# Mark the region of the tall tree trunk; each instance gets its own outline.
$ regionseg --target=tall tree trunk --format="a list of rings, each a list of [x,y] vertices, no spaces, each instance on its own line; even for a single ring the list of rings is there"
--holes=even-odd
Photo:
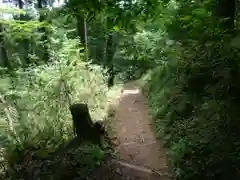
[[[85,58],[87,61],[89,56],[88,45],[88,41],[87,28],[88,30],[87,25],[87,23],[85,15],[82,13],[77,11],[76,10],[75,15],[77,22],[77,34],[80,39],[80,40],[79,44],[81,48],[83,45],[84,49],[82,50],[81,49],[80,53],[84,53],[84,51],[85,49]]]
[[[77,28],[77,33],[80,38],[81,43],[80,41],[80,43],[85,46],[86,41],[85,40],[85,30],[84,17],[83,15],[77,12],[76,12]]]
[[[20,9],[23,9],[24,4],[22,0],[18,0],[18,5]],[[19,16],[24,16],[22,14]]]
[[[89,54],[88,45],[88,38],[87,25],[86,18],[84,18],[84,32],[85,46],[86,49],[85,52],[86,50],[85,55],[86,60],[88,60],[89,56],[88,52]]]
[[[4,37],[3,33],[4,29],[3,31],[3,26],[4,25],[0,24],[0,47],[1,53],[0,51],[1,55],[1,58],[3,62],[2,62],[4,67],[6,67],[10,69],[11,67],[11,65],[9,59],[7,55],[7,51],[5,47]]]
[[[43,42],[43,59],[45,62],[49,61],[50,58],[48,50],[48,35],[47,28],[45,27],[41,27],[40,29],[39,27],[39,31],[42,33],[42,37],[41,39]],[[37,6],[40,11],[43,7],[43,1],[41,0],[37,0]],[[41,14],[43,13],[38,13],[40,14],[39,21],[42,22],[45,20],[45,15]]]
[[[236,0],[217,0],[216,9],[216,14],[218,19],[226,19],[221,23],[221,28],[224,28],[226,30],[232,30],[234,29],[234,25],[236,4]]]
[[[24,48],[22,48],[24,51],[23,55],[23,59],[24,63],[22,64],[28,65],[30,62],[29,55],[28,57],[29,49],[29,40],[25,38],[26,39],[24,39],[20,42],[20,46]],[[24,2],[22,0],[18,0],[18,3],[19,9],[23,9],[24,7]],[[20,14],[20,20],[24,21],[23,20],[25,19],[25,15],[24,14]]]
[[[114,52],[113,39],[113,35],[114,34],[110,33],[107,40],[106,55],[107,55],[106,59],[107,58],[106,64],[107,64],[109,79],[108,77],[108,86],[109,88],[113,86],[114,84],[114,69],[113,60]]]

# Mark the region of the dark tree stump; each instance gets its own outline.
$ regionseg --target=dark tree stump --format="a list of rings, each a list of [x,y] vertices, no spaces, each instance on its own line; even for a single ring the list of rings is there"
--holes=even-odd
[[[76,136],[81,140],[86,141],[90,141],[93,143],[97,144],[101,144],[102,138],[105,134],[105,130],[102,124],[99,122],[94,123],[91,118],[90,115],[89,111],[88,106],[87,104],[74,104],[70,106],[71,115],[72,113],[74,135],[78,135]]]

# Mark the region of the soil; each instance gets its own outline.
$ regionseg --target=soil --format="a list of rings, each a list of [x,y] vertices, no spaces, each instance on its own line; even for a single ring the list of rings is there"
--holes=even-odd
[[[134,179],[143,180],[165,180],[169,179],[166,155],[166,149],[163,148],[163,145],[160,140],[156,138],[156,131],[153,126],[151,118],[148,113],[148,104],[147,99],[140,90],[134,82],[129,83],[125,84],[123,89],[119,98],[119,103],[116,109],[116,121],[115,126],[117,139],[118,141],[116,149],[118,156],[118,160],[112,161],[110,165],[104,170],[108,169],[108,171],[114,171],[115,173],[106,172],[103,174],[115,174],[108,178],[104,177],[104,179],[121,179],[136,180]]]

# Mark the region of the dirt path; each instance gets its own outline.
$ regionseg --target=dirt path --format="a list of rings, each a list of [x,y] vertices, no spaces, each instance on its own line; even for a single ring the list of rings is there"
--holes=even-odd
[[[151,179],[153,180],[157,179],[161,180],[167,178],[159,178],[161,173],[165,174],[167,173],[166,156],[166,150],[162,146],[162,145],[155,135],[155,130],[151,124],[152,120],[150,118],[148,114],[148,106],[146,97],[143,95],[134,82],[125,84],[120,97],[118,106],[116,110],[116,130],[118,138],[118,145],[117,150],[119,154],[119,158],[126,168],[132,169],[126,174],[131,174],[130,179],[136,179],[132,177],[134,173],[148,174],[146,177],[137,179]],[[150,175],[154,170],[154,172],[158,171],[158,177]]]

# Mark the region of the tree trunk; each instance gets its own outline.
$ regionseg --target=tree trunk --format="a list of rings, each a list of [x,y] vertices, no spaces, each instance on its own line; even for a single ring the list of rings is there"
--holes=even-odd
[[[80,40],[81,42],[79,43],[85,46],[86,41],[85,40],[85,27],[84,20],[84,16],[79,13],[76,13],[77,27],[77,33],[80,38]]]
[[[217,18],[221,20],[222,19],[227,19],[220,23],[221,27],[222,28],[226,30],[233,30],[234,28],[235,11],[235,4],[236,4],[235,0],[218,0],[216,6],[216,12]]]
[[[88,105],[86,104],[72,104],[69,109],[70,109],[73,121],[73,126],[74,134],[78,137],[80,141],[90,141],[93,143],[95,143],[101,145],[102,141],[102,136],[104,136],[105,132],[105,130],[103,126],[99,123],[97,122],[93,122],[90,115]]]
[[[30,64],[30,60],[28,55],[29,51],[29,43],[30,43],[28,39],[23,39],[20,43],[20,47],[24,47],[20,49],[23,49],[24,51],[23,55],[23,59],[24,63],[22,64],[26,65]],[[19,9],[23,9],[24,7],[24,2],[22,0],[18,0],[18,3]],[[21,21],[25,20],[25,16],[24,14],[20,14],[20,20],[23,20]]]
[[[50,58],[48,50],[48,35],[47,28],[45,27],[41,27],[40,29],[39,27],[39,31],[42,33],[42,37],[41,39],[43,42],[43,60],[46,62],[50,59],[49,56]],[[40,11],[43,7],[43,3],[42,0],[37,0],[37,5]],[[39,21],[42,22],[45,20],[45,15],[44,15],[40,13]]]
[[[11,63],[10,65],[9,59],[7,55],[7,51],[5,47],[4,37],[3,32],[4,31],[3,28],[2,24],[0,24],[0,47],[1,45],[0,50],[1,50],[0,54],[1,52],[1,57],[3,65],[3,66],[8,68],[9,70],[11,67]]]
[[[109,88],[113,86],[114,84],[114,71],[113,58],[114,54],[113,39],[113,35],[114,34],[110,33],[107,40],[107,45],[106,49],[107,47],[106,53],[107,57],[107,61],[106,63],[107,65],[109,78],[108,79],[108,86]]]
[[[23,6],[24,4],[22,0],[18,0],[18,5],[20,9],[23,9]]]

